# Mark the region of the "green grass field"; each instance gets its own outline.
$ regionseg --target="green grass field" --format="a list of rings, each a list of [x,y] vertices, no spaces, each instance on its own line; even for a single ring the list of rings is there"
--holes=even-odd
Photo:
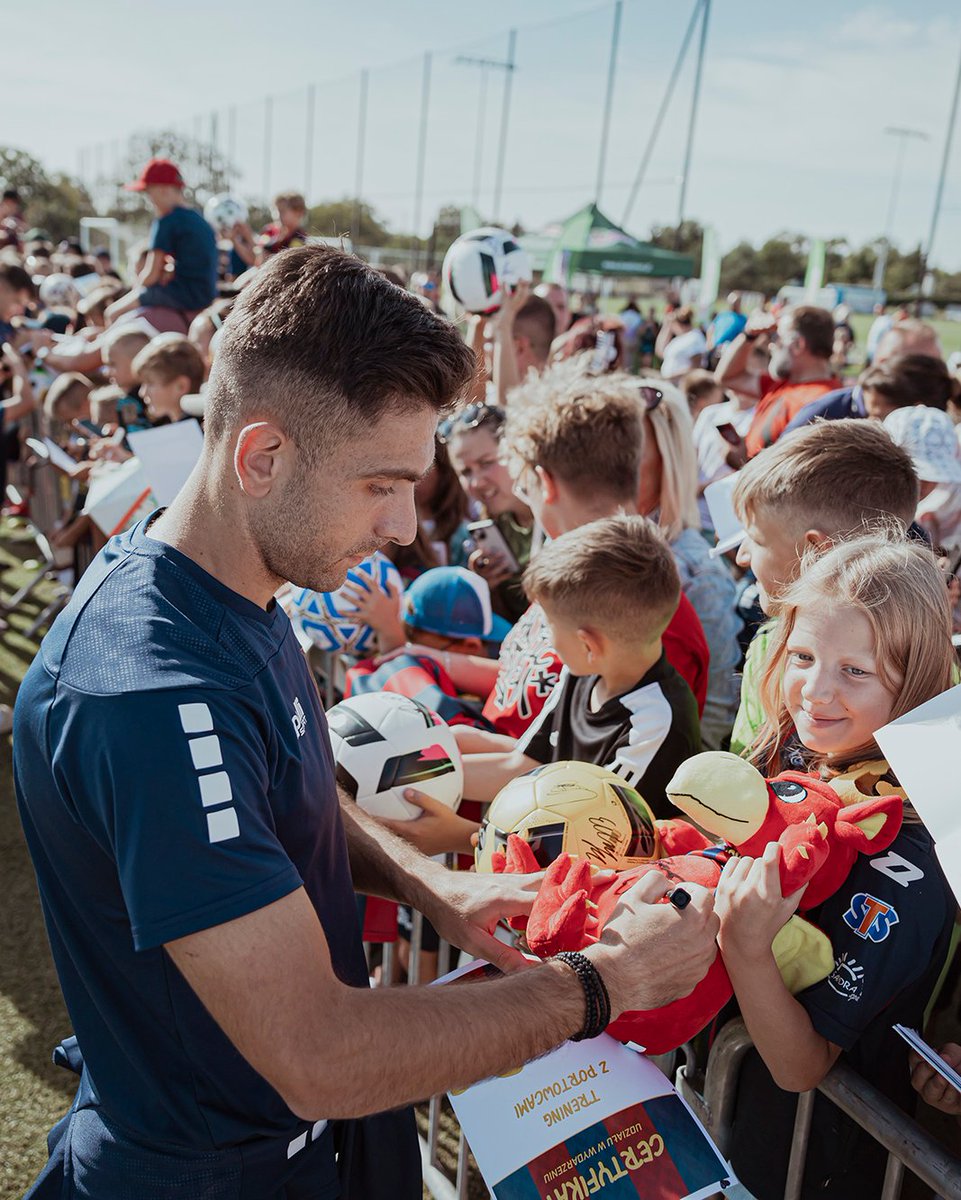
[[[75,1081],[69,1073],[51,1065],[51,1049],[71,1030],[50,956],[34,880],[15,805],[10,738],[0,738],[0,878],[3,887],[0,914],[0,1198],[20,1197],[46,1159],[45,1131],[69,1106]],[[22,633],[42,606],[38,602],[11,618],[11,627],[0,636],[0,702],[12,703],[19,683],[38,647]],[[16,589],[27,575],[22,564],[33,556],[33,546],[22,533],[6,525],[0,531],[0,585],[6,595]],[[39,598],[49,598],[49,589],[39,589]]]

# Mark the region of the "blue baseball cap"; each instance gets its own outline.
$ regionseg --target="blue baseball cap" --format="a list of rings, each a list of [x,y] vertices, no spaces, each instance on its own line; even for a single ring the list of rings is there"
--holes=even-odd
[[[501,642],[512,626],[503,618],[492,613],[489,586],[482,577],[462,567],[439,567],[428,570],[413,581],[404,594],[403,620],[415,628],[451,638],[473,637],[492,642]]]

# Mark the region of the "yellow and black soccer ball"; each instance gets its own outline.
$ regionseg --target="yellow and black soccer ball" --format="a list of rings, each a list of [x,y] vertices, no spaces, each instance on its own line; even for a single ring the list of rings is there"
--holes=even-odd
[[[589,859],[598,868],[622,869],[659,857],[659,840],[654,817],[641,795],[612,770],[590,764],[568,761],[543,765],[509,782],[492,801],[480,830],[475,855],[476,870],[491,873],[493,852],[505,851],[509,834],[516,834],[528,842],[540,867],[546,867],[563,852]]]

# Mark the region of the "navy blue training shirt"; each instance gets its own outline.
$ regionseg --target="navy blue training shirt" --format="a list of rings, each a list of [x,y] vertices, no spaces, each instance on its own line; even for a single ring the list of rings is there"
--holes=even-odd
[[[21,687],[16,706],[14,748],[16,790],[61,986],[101,1110],[117,1125],[145,1143],[208,1150],[304,1128],[274,1089],[248,1065],[206,1011],[163,949],[163,943],[253,912],[304,886],[323,926],[336,975],[349,985],[368,986],[324,713],[287,617],[277,605],[267,612],[222,585],[180,552],[148,536],[145,522],[107,543],[46,638]]]
[[[143,289],[139,298],[142,305],[164,306],[189,312],[206,308],[217,296],[218,251],[214,232],[202,215],[194,210],[181,206],[154,220],[150,229],[149,248],[162,250],[174,259],[174,277],[172,281]]]

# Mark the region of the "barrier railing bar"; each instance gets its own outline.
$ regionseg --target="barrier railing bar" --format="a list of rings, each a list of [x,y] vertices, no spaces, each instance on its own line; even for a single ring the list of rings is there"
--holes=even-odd
[[[804,1173],[816,1095],[816,1091],[812,1090],[800,1094],[798,1098],[795,1122],[792,1138],[792,1145],[787,1172],[784,1200],[800,1200],[802,1192]]]
[[[881,1200],[899,1200],[901,1193],[905,1168],[903,1163],[893,1154],[889,1152],[885,1176],[882,1189]]]

